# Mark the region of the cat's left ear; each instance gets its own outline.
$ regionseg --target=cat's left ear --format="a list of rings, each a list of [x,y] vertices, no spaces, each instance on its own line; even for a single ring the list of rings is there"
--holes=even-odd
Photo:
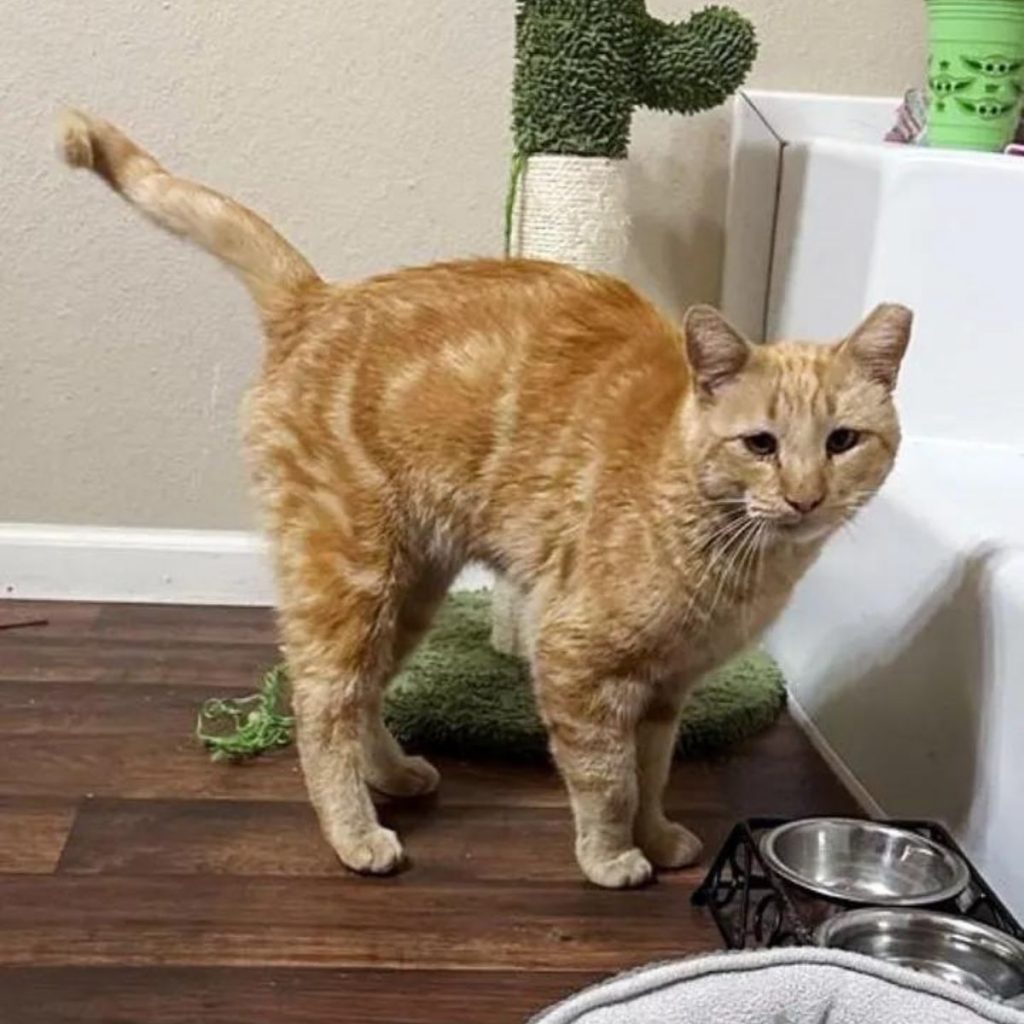
[[[683,326],[688,360],[698,389],[706,396],[711,396],[723,385],[738,375],[746,365],[751,355],[751,346],[725,319],[715,308],[705,305],[690,307],[685,316]]]
[[[839,347],[840,351],[849,355],[866,375],[891,390],[895,385],[902,360],[910,338],[913,316],[911,310],[899,304],[881,304],[874,309],[865,320]]]

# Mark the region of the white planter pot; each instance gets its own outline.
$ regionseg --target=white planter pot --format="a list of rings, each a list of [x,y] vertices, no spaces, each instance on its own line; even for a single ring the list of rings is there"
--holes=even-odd
[[[586,270],[616,274],[621,274],[628,246],[630,221],[626,199],[626,160],[562,155],[533,155],[528,160],[520,180],[513,210],[510,250],[512,256],[561,262]],[[524,656],[526,651],[522,596],[511,582],[499,577],[495,583],[492,610],[492,646],[504,653]]]

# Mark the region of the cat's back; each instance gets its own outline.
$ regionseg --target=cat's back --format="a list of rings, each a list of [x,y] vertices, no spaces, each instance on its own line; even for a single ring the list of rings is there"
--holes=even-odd
[[[527,349],[545,362],[560,354],[571,358],[608,349],[658,348],[674,331],[655,308],[623,280],[546,261],[479,259],[408,268],[353,283],[326,284],[297,295],[277,316],[268,318],[272,363],[293,356],[349,362],[365,358],[384,369],[427,358],[444,358],[447,350],[460,349],[462,367],[475,354],[483,358],[496,349],[510,355]]]
[[[661,391],[670,405],[686,373],[678,331],[645,299],[622,280],[545,262],[521,260],[474,260],[407,269],[350,284],[331,285],[312,290],[267,326],[271,344],[263,378],[257,388],[260,407],[275,406],[291,420],[317,421],[316,437],[339,432],[381,461],[466,478],[493,458],[495,447],[525,433],[538,438],[565,433],[566,424],[577,422],[591,434],[621,436],[625,422],[636,418],[635,407]]]

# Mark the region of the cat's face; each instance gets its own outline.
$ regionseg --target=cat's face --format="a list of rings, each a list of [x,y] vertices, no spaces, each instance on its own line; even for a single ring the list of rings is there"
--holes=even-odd
[[[695,396],[688,440],[697,450],[699,487],[725,519],[742,519],[762,524],[766,538],[810,541],[833,531],[873,495],[891,470],[901,434],[891,394],[910,333],[911,313],[902,306],[879,306],[847,339],[832,346],[788,343],[750,345],[713,310],[701,306],[689,312],[685,328]]]

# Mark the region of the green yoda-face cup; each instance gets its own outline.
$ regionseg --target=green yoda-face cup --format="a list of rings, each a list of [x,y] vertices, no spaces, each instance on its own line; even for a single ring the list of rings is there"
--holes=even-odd
[[[928,144],[937,147],[998,151],[1013,139],[1021,114],[1024,91],[1024,0],[926,0],[929,18],[928,117]]]

